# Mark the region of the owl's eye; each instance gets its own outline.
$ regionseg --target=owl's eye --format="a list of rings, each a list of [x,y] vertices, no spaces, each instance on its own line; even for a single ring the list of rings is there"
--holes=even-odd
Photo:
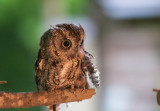
[[[69,40],[66,40],[62,41],[62,46],[65,48],[70,48],[71,46],[71,41]]]

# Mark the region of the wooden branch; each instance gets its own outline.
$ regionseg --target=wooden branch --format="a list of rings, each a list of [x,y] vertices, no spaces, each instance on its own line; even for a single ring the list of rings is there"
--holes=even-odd
[[[95,93],[95,90],[93,89],[75,89],[73,90],[66,89],[62,90],[58,90],[54,92],[41,91],[37,92],[19,93],[12,93],[0,92],[0,109],[7,108],[25,108],[39,106],[44,106],[56,104],[65,103],[69,102],[82,101],[82,100],[91,98]]]
[[[8,82],[6,81],[0,81],[0,84],[4,84]]]
[[[157,102],[159,106],[160,104],[160,90],[158,89],[153,89],[153,91],[157,92]]]

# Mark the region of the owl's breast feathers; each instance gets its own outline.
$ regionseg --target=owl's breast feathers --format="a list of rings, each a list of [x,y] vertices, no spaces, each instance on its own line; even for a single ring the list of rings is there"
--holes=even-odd
[[[49,82],[55,82],[58,86],[59,87],[68,87],[68,86],[73,84],[77,77],[76,78],[77,74],[77,70],[79,66],[79,61],[76,59],[70,59],[72,60],[68,60],[58,64],[60,65],[57,67],[59,71],[58,71],[57,75],[52,78],[54,79]]]
[[[38,90],[48,90],[71,87],[86,87],[87,82],[86,77],[83,71],[81,66],[82,62],[83,61],[78,58],[73,58],[75,59],[72,59],[64,61],[54,62],[57,60],[49,59],[46,60],[42,59],[38,59],[35,66],[36,66],[35,74],[35,78]]]

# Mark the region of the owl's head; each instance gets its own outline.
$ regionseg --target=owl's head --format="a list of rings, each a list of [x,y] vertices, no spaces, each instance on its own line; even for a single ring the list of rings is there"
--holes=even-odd
[[[80,24],[79,26],[72,24],[57,24],[59,25],[52,26],[49,30],[45,32],[41,39],[40,46],[41,46],[41,50],[43,51],[45,56],[49,57],[50,56],[52,57],[67,58],[82,57],[84,54],[84,47],[83,43],[84,39],[84,34],[85,36],[84,30],[81,26]]]

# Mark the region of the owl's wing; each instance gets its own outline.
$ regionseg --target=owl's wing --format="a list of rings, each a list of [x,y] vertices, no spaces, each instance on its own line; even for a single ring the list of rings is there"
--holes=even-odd
[[[38,87],[40,84],[40,82],[42,71],[43,60],[40,53],[40,51],[39,49],[38,57],[35,64],[35,80],[37,87],[38,90],[39,88]]]
[[[85,55],[91,59],[95,58],[93,56],[93,55],[86,51],[84,51]]]
[[[89,77],[94,85],[95,87],[99,87],[100,85],[100,76],[99,78],[100,73],[95,67],[92,61],[90,60],[94,57],[92,55],[87,52],[84,56],[84,64],[83,62],[85,69],[85,71],[88,73]]]

